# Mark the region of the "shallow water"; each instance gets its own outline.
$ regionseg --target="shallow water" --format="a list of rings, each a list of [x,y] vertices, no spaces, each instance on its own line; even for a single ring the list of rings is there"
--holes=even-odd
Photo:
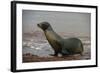
[[[44,36],[40,37],[41,36],[34,36],[28,37],[30,36],[26,36],[24,37],[23,38],[23,52],[22,50],[23,55],[29,53],[33,55],[35,55],[41,57],[50,57],[50,54],[54,54],[54,52],[52,48],[49,44],[47,40],[46,40]],[[77,37],[82,41],[84,49],[83,55],[80,59],[84,60],[85,59],[90,59],[91,57],[91,50],[90,43],[91,45],[89,37]],[[67,36],[66,38],[68,38]]]

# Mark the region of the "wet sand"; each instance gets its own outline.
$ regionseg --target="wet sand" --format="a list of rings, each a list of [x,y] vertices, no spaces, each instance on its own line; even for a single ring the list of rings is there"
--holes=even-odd
[[[90,46],[88,45],[83,47],[85,48],[82,56],[79,54],[73,55],[69,55],[58,57],[60,56],[56,57],[58,56],[55,57],[55,56],[41,57],[36,55],[33,55],[29,53],[23,54],[23,61],[24,63],[29,62],[40,62],[53,61],[62,61],[75,60],[87,60],[91,59]]]

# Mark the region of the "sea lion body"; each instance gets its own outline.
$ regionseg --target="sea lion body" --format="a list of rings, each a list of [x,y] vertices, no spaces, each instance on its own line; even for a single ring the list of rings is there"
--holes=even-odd
[[[83,46],[81,40],[80,40],[77,38],[70,38],[62,40],[64,41],[62,45],[63,45],[62,49],[62,53],[63,55],[70,54],[78,54],[82,55],[83,50]]]
[[[72,38],[64,39],[61,37],[55,32],[54,31],[51,26],[48,22],[41,22],[43,23],[39,23],[38,26],[43,30],[46,37],[49,43],[54,50],[55,54],[54,52],[54,56],[57,56],[58,54],[59,53],[63,55],[77,54],[81,54],[82,55],[83,50],[83,46],[81,40],[80,40],[77,38]]]

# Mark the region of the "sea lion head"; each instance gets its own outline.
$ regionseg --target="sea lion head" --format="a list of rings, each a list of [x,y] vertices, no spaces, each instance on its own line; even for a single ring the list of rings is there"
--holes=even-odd
[[[37,26],[41,28],[41,29],[45,31],[47,29],[49,29],[47,28],[51,25],[47,22],[40,22],[42,23],[38,23]]]

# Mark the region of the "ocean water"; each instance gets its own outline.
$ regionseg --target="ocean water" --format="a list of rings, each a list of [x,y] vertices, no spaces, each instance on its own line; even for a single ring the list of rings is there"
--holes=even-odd
[[[23,43],[22,47],[23,45],[22,54],[26,54],[29,53],[33,55],[36,55],[40,57],[50,57],[50,54],[54,54],[54,50],[52,48],[49,44],[44,35],[43,35],[38,32],[38,33],[33,34],[35,35],[24,34],[23,37]],[[82,41],[84,49],[83,55],[81,59],[90,59],[91,57],[91,46],[90,48],[91,44],[90,37],[86,37],[82,36],[83,37],[76,37],[78,38]],[[70,38],[68,36],[64,36],[63,38]]]

